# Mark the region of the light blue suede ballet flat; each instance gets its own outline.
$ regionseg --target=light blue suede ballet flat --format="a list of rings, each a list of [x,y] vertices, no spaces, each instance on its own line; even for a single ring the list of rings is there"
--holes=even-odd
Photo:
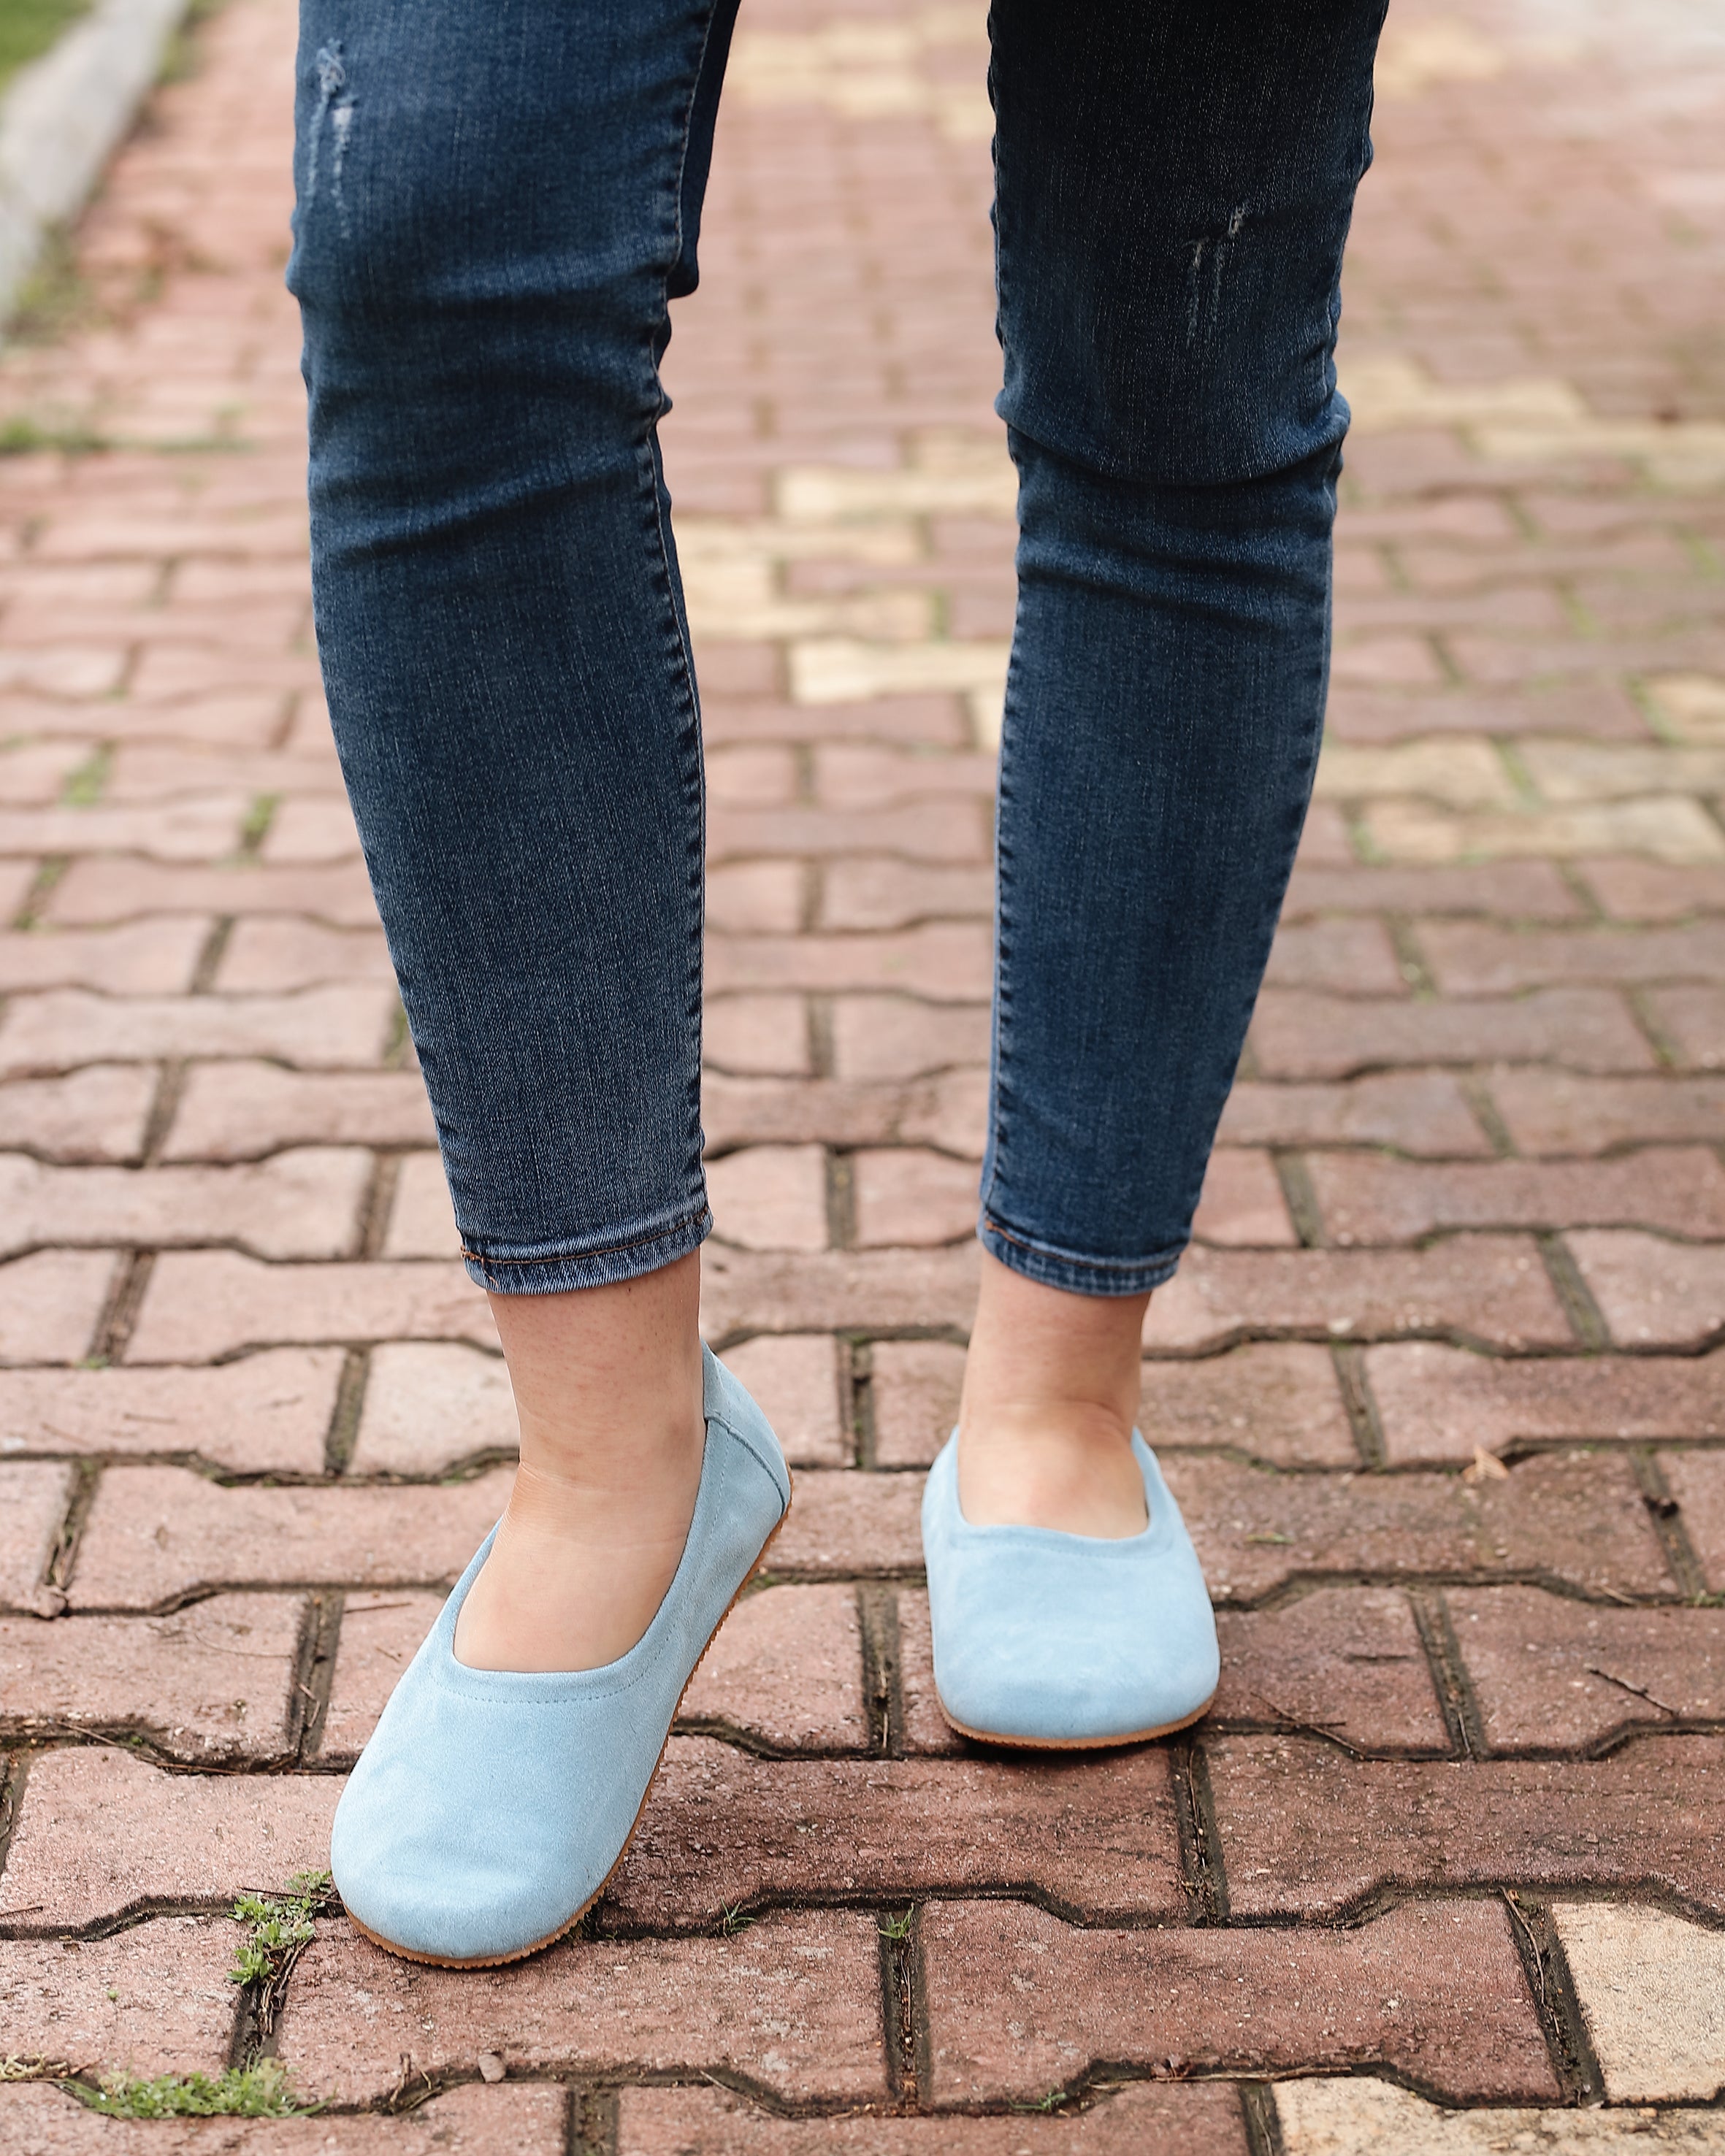
[[[571,1928],[600,1892],[634,1829],[682,1694],[713,1635],[780,1525],[790,1502],[790,1481],[776,1437],[749,1394],[710,1353],[704,1356],[705,1444],[701,1479],[687,1543],[670,1588],[645,1635],[624,1656],[601,1668],[566,1674],[519,1674],[471,1669],[456,1661],[452,1647],[460,1608],[492,1545],[487,1536],[393,1695],[342,1796],[332,1830],[331,1871],[351,1920],[374,1942],[407,1958],[447,1966],[490,1965],[529,1955]]]
[[[955,1435],[940,1452],[928,1477],[922,1511],[937,1697],[945,1720],[961,1733],[1003,1745],[1079,1748],[1125,1744],[1166,1734],[1194,1722],[1208,1707],[1219,1679],[1219,1658],[1213,1614],[1195,1550],[1151,1450],[1135,1430],[1130,1440],[1143,1476],[1149,1523],[1141,1534],[1120,1540],[1084,1537],[1030,1526],[971,1524],[960,1508]]]

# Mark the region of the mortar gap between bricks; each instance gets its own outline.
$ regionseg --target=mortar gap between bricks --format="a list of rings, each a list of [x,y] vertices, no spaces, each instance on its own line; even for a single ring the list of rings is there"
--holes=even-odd
[[[1632,1469],[1668,1567],[1685,1600],[1693,1602],[1707,1594],[1707,1577],[1691,1541],[1679,1503],[1672,1493],[1657,1455],[1650,1446],[1637,1445],[1629,1452]]]
[[[827,1079],[834,1075],[835,1052],[832,998],[820,994],[809,994],[805,999],[806,1034],[810,1075],[812,1079]]]
[[[329,1477],[342,1476],[353,1458],[369,1378],[371,1349],[351,1347],[345,1351],[331,1420],[324,1441],[324,1472]]]
[[[680,1737],[698,1737],[718,1742],[744,1757],[774,1763],[832,1761],[853,1763],[870,1754],[824,1746],[801,1747],[779,1745],[719,1716],[706,1717],[677,1715],[672,1724],[672,1733]]]
[[[30,1754],[18,1752],[0,1763],[0,1875],[3,1875],[13,1833],[21,1809]]]
[[[1406,1594],[1426,1657],[1432,1683],[1455,1753],[1464,1758],[1484,1758],[1488,1753],[1477,1702],[1474,1697],[1444,1595],[1435,1589],[1410,1586]]]
[[[1189,1737],[1177,1738],[1168,1747],[1171,1780],[1175,1802],[1180,1869],[1187,1898],[1189,1921],[1197,1927],[1225,1923],[1228,1915],[1228,1894],[1220,1851],[1219,1833],[1202,1743]]]
[[[880,1950],[881,1997],[889,2088],[899,2102],[914,2110],[919,2107],[920,2092],[929,2078],[930,2066],[919,1933],[921,1903],[913,1899],[904,1910],[877,1909],[874,1915]]]
[[[107,1300],[95,1327],[85,1366],[101,1368],[122,1361],[153,1269],[156,1253],[151,1250],[128,1250],[119,1254]]]
[[[1303,1571],[1278,1581],[1261,1595],[1231,1597],[1222,1606],[1229,1612],[1265,1614],[1280,1611],[1316,1593],[1335,1589],[1395,1589],[1408,1592],[1441,1589],[1521,1586],[1535,1588],[1555,1598],[1589,1609],[1660,1609],[1681,1606],[1671,1590],[1632,1595],[1607,1589],[1590,1590],[1571,1579],[1535,1565],[1517,1568],[1499,1567],[1411,1574],[1404,1571],[1338,1567],[1334,1569]]]
[[[166,1748],[158,1727],[131,1718],[73,1722],[46,1717],[24,1718],[12,1723],[13,1734],[0,1739],[0,1748],[33,1752],[79,1748],[110,1748],[143,1760],[167,1774],[224,1778],[274,1776],[296,1771],[291,1751],[255,1754],[239,1759],[188,1758]]]
[[[1599,926],[1606,924],[1610,917],[1585,877],[1586,863],[1564,859],[1553,864],[1559,880],[1583,908],[1583,926]]]
[[[840,1339],[841,1428],[848,1434],[853,1466],[870,1470],[876,1466],[877,1452],[872,1342],[865,1339]]]
[[[281,752],[287,747],[305,699],[302,691],[289,690],[282,697],[278,716],[269,732],[267,744],[271,752]]]
[[[855,1230],[854,1173],[850,1156],[829,1147],[823,1148],[825,1172],[825,1208],[829,1247],[834,1250],[850,1249],[853,1245]]]
[[[1681,1069],[1683,1060],[1680,1047],[1661,1024],[1644,987],[1630,984],[1621,989],[1633,1020],[1651,1047],[1662,1071],[1671,1072]]]
[[[1237,2085],[1246,2143],[1250,2156],[1284,2156],[1285,2148],[1279,2112],[1270,2083],[1248,2080]]]
[[[293,1750],[296,1761],[313,1757],[320,1748],[327,1719],[345,1607],[345,1594],[335,1589],[312,1594],[303,1610],[299,1645],[293,1668],[292,1726],[295,1731]]]
[[[1439,991],[1418,939],[1415,923],[1408,916],[1396,912],[1383,917],[1402,978],[1408,984],[1414,1002],[1431,1003],[1438,999]]]
[[[1326,1247],[1327,1240],[1319,1203],[1306,1162],[1302,1152],[1274,1149],[1271,1158],[1290,1216],[1302,1246],[1316,1249]]]
[[[0,1922],[0,1940],[81,1945],[100,1943],[163,1920],[181,1917],[224,1917],[232,1908],[233,1894],[200,1896],[140,1896],[121,1909],[76,1925],[47,1925],[36,1929],[14,1917]],[[280,1890],[268,1886],[255,1891],[273,1893]]]
[[[1537,1235],[1536,1240],[1556,1296],[1583,1348],[1595,1353],[1609,1349],[1613,1344],[1609,1327],[1561,1232]]]
[[[568,2156],[616,2156],[620,2128],[619,2105],[614,2091],[572,2088],[567,2097],[566,2141]]]
[[[1516,1157],[1516,1150],[1511,1133],[1496,1106],[1485,1072],[1480,1069],[1457,1070],[1456,1081],[1465,1101],[1498,1158],[1511,1158]]]
[[[362,1260],[377,1260],[382,1254],[401,1172],[402,1157],[399,1152],[374,1152],[372,1169],[359,1206],[354,1238],[355,1255]]]
[[[1557,2079],[1572,2102],[1592,2107],[1605,2102],[1604,2076],[1588,2037],[1578,1994],[1546,1901],[1507,1887],[1501,1897],[1509,1915],[1511,1931]]]
[[[616,1944],[735,1937],[770,1916],[839,1912],[873,1914],[877,1924],[904,1925],[912,1904],[919,1912],[931,1906],[996,1901],[1033,1908],[1074,1932],[1101,1928],[1149,1933],[1170,1929],[1165,1916],[1121,1913],[1100,1926],[1083,1903],[1064,1899],[1028,1876],[969,1881],[961,1885],[929,1884],[902,1889],[896,1902],[883,1905],[879,1884],[823,1892],[762,1888],[718,1913],[669,1929],[662,1921],[625,1919],[615,1917],[603,1899],[569,1937]],[[871,1763],[855,1753],[785,1753],[780,1758],[794,1762],[831,1760],[852,1767]],[[1265,1928],[1298,1929],[1304,1920],[1271,1917],[1244,1920]],[[976,1757],[988,1756],[980,1747]]]
[[[200,949],[193,970],[189,988],[191,994],[203,995],[213,992],[216,977],[236,926],[236,916],[225,915],[219,916],[214,922]]]
[[[1518,1759],[1598,1762],[1611,1759],[1639,1746],[1645,1740],[1663,1739],[1676,1736],[1715,1737],[1725,1730],[1725,1716],[1673,1716],[1652,1722],[1643,1720],[1627,1720],[1577,1748],[1558,1746],[1528,1746],[1519,1748],[1514,1756]]]
[[[1372,1393],[1361,1347],[1331,1343],[1331,1354],[1341,1401],[1362,1463],[1367,1471],[1381,1471],[1388,1467],[1388,1456],[1379,1412]]]
[[[1525,1908],[1529,1896],[1614,1908],[1630,1907],[1658,1911],[1717,1936],[1725,1936],[1725,1912],[1688,1898],[1667,1887],[1642,1881],[1634,1885],[1578,1881],[1555,1888],[1548,1880],[1531,1886],[1514,1880],[1484,1890],[1486,1899],[1509,1891],[1516,1893]],[[1463,1898],[1481,1898],[1479,1889],[1458,1889]],[[1450,1897],[1452,1890],[1445,1886],[1440,1897]]]
[[[870,1750],[878,1756],[893,1758],[903,1756],[904,1722],[897,1594],[893,1588],[883,1583],[862,1583],[857,1589],[862,1649],[865,1710],[868,1723]]]
[[[63,854],[46,856],[41,861],[10,924],[13,929],[23,932],[37,927],[52,892],[70,867],[72,856]]]
[[[138,1165],[152,1166],[160,1163],[183,1097],[189,1066],[184,1059],[172,1058],[162,1062],[138,1149]]]
[[[624,2088],[714,2088],[735,2097],[766,2117],[776,2119],[815,2119],[896,2110],[897,2107],[790,2099],[732,2065],[715,2070],[685,2066],[667,2068],[617,2067],[605,2087],[587,2093],[612,2098]],[[415,2076],[426,2082],[426,2088],[401,2108],[415,2108],[435,2095],[459,2086],[470,2086],[481,2076],[451,2071],[443,2073],[434,2086],[429,2076]],[[516,2086],[569,2086],[574,2071],[548,2067],[507,2077]],[[575,1939],[584,1936],[578,1930],[567,1935]]]
[[[1630,1009],[1630,1015],[1658,1058],[1658,1066],[1664,1071],[1682,1070],[1682,1052],[1658,1019],[1658,1012],[1648,999],[1646,988],[1630,985],[1624,988],[1624,1001]]]
[[[71,1484],[67,1502],[39,1584],[45,1599],[54,1605],[53,1614],[63,1614],[66,1604],[65,1588],[70,1580],[80,1535],[93,1504],[103,1464],[86,1459],[71,1462]]]
[[[1295,1940],[1324,1933],[1337,1938],[1367,1932],[1398,1912],[1438,1907],[1457,1902],[1501,1905],[1506,1891],[1523,1892],[1522,1881],[1501,1875],[1474,1881],[1431,1881],[1417,1886],[1377,1883],[1326,1908],[1321,1916],[1307,1917],[1287,1913],[1231,1916],[1223,1927],[1235,1933]],[[1633,1898],[1638,1905],[1666,1907],[1649,1895],[1628,1896],[1621,1888],[1569,1888],[1562,1889],[1565,1900],[1588,1898],[1609,1906],[1622,1906]],[[1046,1912],[1077,1930],[1106,1929],[1148,1935],[1170,1928],[1141,1919],[1093,1927],[1057,1909]],[[1393,2065],[1380,2061],[1373,2069],[1442,2102],[1441,2093],[1434,2085],[1402,2074]],[[1219,2069],[1208,2077],[1225,2077],[1228,2069]],[[1708,1928],[1720,1929],[1717,1916]],[[1686,1915],[1688,1912],[1675,1907],[1671,1913]]]
[[[1465,689],[1470,685],[1466,673],[1451,653],[1445,636],[1441,632],[1433,631],[1423,639],[1432,650],[1444,679],[1444,685],[1458,689]]]

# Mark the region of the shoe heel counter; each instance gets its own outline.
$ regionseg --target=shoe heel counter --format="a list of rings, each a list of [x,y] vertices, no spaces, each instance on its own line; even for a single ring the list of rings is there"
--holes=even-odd
[[[715,1356],[706,1350],[703,1410],[708,1420],[718,1423],[743,1446],[772,1483],[778,1495],[781,1517],[790,1502],[791,1491],[790,1476],[783,1450],[770,1422],[751,1394]]]

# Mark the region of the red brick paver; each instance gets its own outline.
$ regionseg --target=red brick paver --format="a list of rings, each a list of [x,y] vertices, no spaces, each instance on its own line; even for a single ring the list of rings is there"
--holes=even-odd
[[[1378,2148],[1715,2146],[1716,2112],[1622,2113],[1640,2094],[1708,2105],[1725,2071],[1700,2006],[1725,1924],[1725,245],[1719,1],[1394,0],[1348,277],[1342,377],[1356,412],[1338,537],[1336,679],[1317,798],[1187,1261],[1146,1322],[1143,1409],[1217,1592],[1225,1673],[1209,1719],[1174,1743],[1100,1758],[1013,1762],[955,1736],[935,1702],[917,1519],[921,1478],[955,1414],[976,1265],[970,1235],[986,1091],[991,751],[1012,603],[1012,482],[996,420],[981,17],[894,0],[751,0],[738,37],[703,237],[705,285],[679,310],[667,449],[705,690],[711,804],[706,1119],[718,1234],[704,1256],[703,1322],[781,1429],[800,1485],[790,1524],[698,1674],[630,1855],[582,1933],[519,1968],[471,1975],[409,1969],[325,1915],[279,1994],[231,1984],[230,1897],[321,1862],[341,1778],[506,1488],[515,1418],[485,1300],[467,1282],[328,733],[309,629],[296,321],[282,287],[293,20],[289,0],[228,0],[198,26],[194,72],[162,90],[77,236],[82,286],[62,330],[1,354],[0,958],[0,2056],[84,2075],[203,2071],[275,2053],[316,2118],[123,2127],[41,2082],[0,2081],[0,2146],[23,2150],[580,2155],[1350,2156]]]

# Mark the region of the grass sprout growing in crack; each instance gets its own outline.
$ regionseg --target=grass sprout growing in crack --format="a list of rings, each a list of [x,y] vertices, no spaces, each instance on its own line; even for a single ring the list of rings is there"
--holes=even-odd
[[[62,424],[39,421],[27,415],[16,415],[0,423],[0,457],[23,456],[50,451],[71,455],[88,454],[112,446],[106,439],[75,420]]]
[[[902,1943],[909,1938],[914,1913],[914,1905],[911,1905],[900,1917],[890,1917],[878,1925],[878,1934],[883,1938],[894,1944]]]
[[[1016,2112],[1036,2114],[1049,2114],[1062,2109],[1074,2100],[1070,2091],[1057,2087],[1033,2102],[1012,2104],[1010,2108]]]
[[[286,1980],[296,1960],[315,1936],[315,1918],[329,1906],[331,1879],[327,1871],[295,1874],[281,1894],[249,1893],[237,1899],[231,1913],[234,1921],[247,1927],[246,1935],[237,1948],[229,1978],[234,1984],[255,1987],[255,2017],[260,2034],[267,2035],[273,2027]]]
[[[227,2069],[215,2077],[196,2072],[183,2076],[165,2075],[153,2078],[116,2075],[105,2077],[98,2091],[72,2084],[73,2091],[88,2107],[107,2116],[138,2119],[221,2116],[281,2118],[299,2115],[313,2107],[298,2102],[280,2061],[266,2057],[250,2066]]]
[[[734,1936],[749,1928],[758,1920],[755,1916],[746,1912],[741,1905],[734,1907],[727,1906],[723,1910],[722,1928],[724,1936]]]

